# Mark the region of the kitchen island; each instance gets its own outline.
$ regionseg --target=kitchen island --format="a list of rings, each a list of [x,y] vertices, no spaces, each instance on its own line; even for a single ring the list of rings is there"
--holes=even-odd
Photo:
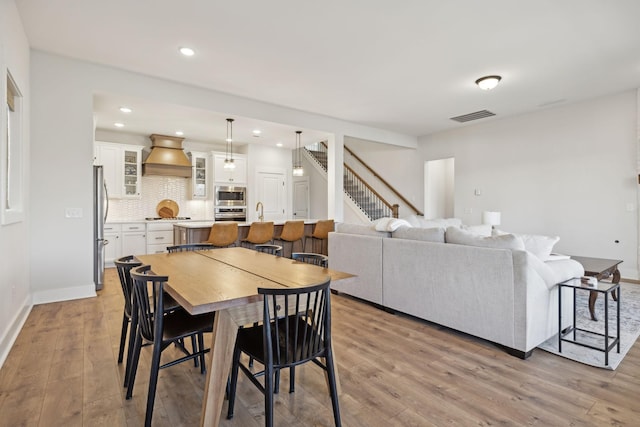
[[[214,221],[192,221],[188,222],[181,222],[173,224],[174,232],[174,245],[184,244],[205,242],[209,238],[210,231]],[[240,246],[240,241],[248,236],[249,226],[252,224],[248,222],[238,222],[239,231],[236,246]],[[305,219],[305,235],[311,235],[313,231],[314,226],[318,220],[316,219]],[[280,235],[285,221],[274,221],[274,236]]]

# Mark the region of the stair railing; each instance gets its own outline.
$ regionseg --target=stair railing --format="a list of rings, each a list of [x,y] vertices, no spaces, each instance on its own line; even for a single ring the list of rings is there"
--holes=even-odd
[[[391,185],[374,170],[365,162],[351,150],[347,146],[343,146],[345,150],[377,179],[384,185],[396,196],[418,215],[423,216],[424,214]]]
[[[344,165],[343,186],[346,193],[351,199],[372,221],[384,217],[391,217],[398,218],[399,208],[399,204],[391,204],[386,200],[358,174],[350,167],[345,163]],[[311,155],[326,172],[327,170],[327,163],[328,147],[324,141],[304,147],[306,152]]]

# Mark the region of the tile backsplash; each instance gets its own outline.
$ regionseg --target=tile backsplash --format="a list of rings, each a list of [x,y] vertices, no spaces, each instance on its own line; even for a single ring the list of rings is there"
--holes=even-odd
[[[147,217],[157,217],[156,206],[161,200],[168,199],[174,200],[179,206],[178,216],[201,220],[213,219],[214,215],[213,198],[192,200],[191,195],[191,180],[177,177],[144,176],[141,182],[141,199],[110,199],[109,204],[109,211],[107,221],[141,220]]]

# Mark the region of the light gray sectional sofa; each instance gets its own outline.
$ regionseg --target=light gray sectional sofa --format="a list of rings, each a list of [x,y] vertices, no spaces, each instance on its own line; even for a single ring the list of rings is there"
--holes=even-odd
[[[366,300],[392,310],[401,312],[487,340],[504,347],[509,353],[522,358],[528,357],[534,348],[557,333],[558,312],[557,283],[584,274],[583,266],[571,259],[546,261],[540,258],[540,247],[531,246],[529,251],[524,245],[525,238],[509,234],[494,236],[481,236],[456,226],[446,228],[444,222],[442,227],[424,228],[403,226],[392,231],[377,231],[371,226],[348,224],[336,224],[336,231],[329,234],[329,267],[358,275],[354,280],[331,283],[334,290]],[[563,294],[563,316],[569,323],[572,298]]]

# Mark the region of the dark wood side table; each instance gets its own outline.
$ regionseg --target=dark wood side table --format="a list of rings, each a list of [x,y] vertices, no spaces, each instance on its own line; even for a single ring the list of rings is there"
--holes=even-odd
[[[585,270],[585,275],[588,276],[596,277],[598,281],[612,277],[612,284],[618,284],[620,280],[620,273],[617,266],[624,261],[620,260],[606,259],[576,256],[571,256],[571,258],[582,264]],[[595,304],[599,292],[591,291],[589,298],[589,310],[592,320],[596,321],[598,320],[595,314]],[[613,300],[617,301],[616,289],[611,292]]]

